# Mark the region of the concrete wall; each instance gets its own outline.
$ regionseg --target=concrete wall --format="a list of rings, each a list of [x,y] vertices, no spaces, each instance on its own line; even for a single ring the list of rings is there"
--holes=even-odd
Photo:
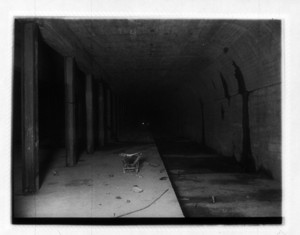
[[[222,155],[233,156],[242,163],[243,155],[250,154],[257,170],[263,169],[268,172],[276,179],[281,180],[281,51],[281,45],[280,22],[269,22],[255,27],[246,29],[223,53],[204,70],[191,72],[191,78],[179,90],[173,102],[173,111],[170,119],[173,124],[168,124],[177,134],[206,145]],[[247,128],[250,129],[249,138],[249,150],[243,151],[247,147],[243,141]]]
[[[206,145],[216,150],[218,153],[229,156],[235,156],[239,161],[242,150],[242,111],[241,104],[242,100],[240,95],[235,95],[237,96],[232,97],[230,101],[226,100],[221,100],[217,102],[206,103],[204,107],[205,131],[205,137]]]
[[[203,143],[217,152],[226,156],[234,156],[237,161],[242,161],[243,145],[242,98],[240,94],[231,97],[230,100],[224,99],[204,103],[202,107],[196,98],[189,97],[178,103],[172,114],[170,112],[170,119],[169,127],[176,135],[186,137],[201,144]],[[266,170],[276,179],[281,180],[281,84],[275,85],[255,90],[249,93],[249,116],[250,138],[252,156],[255,162],[256,170]],[[202,111],[204,115],[204,123],[202,117]],[[204,127],[204,137],[203,134],[203,125]]]
[[[250,96],[249,102],[250,125],[251,143],[252,153],[256,163],[257,169],[262,168],[271,172],[275,179],[281,179],[281,89],[280,85],[272,86],[257,90],[252,92]]]

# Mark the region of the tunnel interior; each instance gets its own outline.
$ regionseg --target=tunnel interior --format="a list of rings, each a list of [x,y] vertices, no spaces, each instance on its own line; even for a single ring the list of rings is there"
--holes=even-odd
[[[191,171],[214,169],[218,172],[232,171],[250,173],[256,175],[262,173],[280,185],[281,177],[281,20],[201,20],[83,19],[57,19],[35,18],[33,19],[16,19],[14,26],[13,127],[13,147],[14,169],[21,169],[24,156],[24,136],[28,127],[24,122],[26,118],[24,83],[26,75],[26,24],[33,24],[35,28],[35,36],[37,83],[37,131],[38,132],[40,188],[48,171],[56,151],[67,148],[69,122],[66,117],[68,110],[67,102],[74,104],[74,151],[76,162],[80,161],[81,154],[133,143],[148,143],[154,140],[168,172],[180,165]],[[73,60],[74,89],[72,101],[68,101],[66,74],[67,57]],[[200,160],[187,157],[199,153],[212,154],[219,157]],[[87,114],[92,106],[93,114],[90,118]],[[177,158],[173,155],[183,154],[182,158]],[[172,182],[178,197],[176,183]],[[197,214],[194,210],[190,215]],[[232,162],[231,167],[226,162]]]

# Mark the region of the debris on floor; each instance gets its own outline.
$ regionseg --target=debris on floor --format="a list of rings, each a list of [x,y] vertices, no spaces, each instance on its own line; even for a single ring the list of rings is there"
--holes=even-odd
[[[143,189],[142,189],[136,185],[134,185],[132,189],[134,192],[139,193],[143,192]]]
[[[215,196],[211,196],[212,202],[213,204],[216,203],[216,199]]]
[[[55,170],[52,171],[52,172],[54,176],[57,176],[58,174],[59,173]]]
[[[175,175],[179,175],[185,172],[183,171],[185,170],[174,169],[176,170],[170,170],[170,173]]]
[[[123,173],[135,172],[138,173],[139,171],[140,160],[142,156],[142,154],[141,152],[137,152],[137,153],[130,154],[122,153],[119,155],[122,157],[123,169]]]
[[[165,176],[163,177],[161,177],[160,180],[167,180],[169,178]]]
[[[85,164],[83,164],[79,167],[70,168],[64,167],[65,159],[63,159],[50,165],[45,178],[44,184],[37,196],[33,194],[26,198],[22,194],[19,196],[14,195],[14,202],[26,205],[27,206],[17,207],[16,212],[18,216],[59,216],[100,218],[117,217],[122,214],[142,208],[148,205],[160,195],[165,189],[169,188],[168,192],[154,204],[145,210],[132,214],[132,216],[145,217],[183,217],[182,211],[178,202],[170,181],[168,179],[160,182],[159,178],[167,175],[166,171],[161,174],[159,172],[164,166],[155,146],[156,145],[152,144],[142,149],[138,146],[136,147],[123,149],[122,152],[131,153],[142,152],[143,155],[140,161],[140,168],[139,173],[123,174],[122,169],[122,157],[115,153],[105,150],[97,152],[91,157],[83,153],[86,158]],[[37,212],[33,211],[34,207],[30,207],[30,211],[28,212],[29,205],[25,201],[33,205],[36,196],[39,200]],[[148,165],[144,165],[146,156],[149,162],[159,163],[161,165],[155,168]],[[46,185],[52,182],[57,182],[56,186]],[[22,192],[20,185],[17,185],[17,192]],[[53,171],[57,172],[58,176],[53,176]],[[56,210],[55,214],[51,210],[52,206]],[[64,178],[59,180],[59,176]],[[89,200],[93,198],[96,200]]]
[[[64,185],[67,187],[71,187],[86,186],[92,186],[93,184],[93,183],[92,179],[76,179],[72,180]]]
[[[161,165],[157,163],[151,163],[150,161],[149,165],[152,167],[157,167]]]
[[[178,200],[185,201],[189,201],[191,199],[187,198],[181,198]]]
[[[145,161],[144,164],[152,167],[156,167],[160,166],[160,164],[153,162]]]
[[[143,210],[146,209],[152,205],[161,198],[164,194],[168,192],[169,189],[166,189],[162,194],[149,204],[148,205],[144,207],[130,212],[117,216],[117,218],[123,217],[129,215]]]

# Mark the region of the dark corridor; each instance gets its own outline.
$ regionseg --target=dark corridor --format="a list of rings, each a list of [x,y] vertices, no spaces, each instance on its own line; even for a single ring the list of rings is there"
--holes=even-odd
[[[281,179],[281,20],[176,20],[58,19],[34,18],[30,19],[15,19],[14,42],[13,113],[13,128],[12,135],[14,207],[18,216],[30,217],[31,195],[37,195],[39,208],[37,217],[57,217],[41,206],[49,199],[54,208],[64,207],[59,217],[70,216],[71,206],[63,206],[71,197],[70,201],[80,198],[77,210],[71,214],[81,218],[80,211],[92,217],[114,217],[121,213],[110,208],[124,208],[136,200],[137,205],[151,201],[164,187],[168,187],[160,200],[165,200],[166,208],[176,208],[168,215],[162,214],[169,210],[161,207],[162,215],[172,217],[172,213],[177,216],[209,218],[224,217],[251,217],[255,218],[272,217],[281,218]],[[121,163],[119,153],[141,151],[144,155],[140,173],[133,178],[115,172]],[[102,202],[95,202],[94,195],[101,193],[106,186],[111,190],[101,197],[104,201],[119,188],[124,187],[131,180],[144,185],[145,189],[133,195],[133,199],[129,199],[129,194],[110,196],[114,206],[101,210]],[[160,215],[154,205],[151,213],[146,211],[139,217]],[[149,187],[154,189],[147,196],[140,200],[139,195],[145,195]],[[50,194],[61,199],[54,202]],[[86,202],[84,197],[94,198]],[[109,168],[116,173],[108,173]]]

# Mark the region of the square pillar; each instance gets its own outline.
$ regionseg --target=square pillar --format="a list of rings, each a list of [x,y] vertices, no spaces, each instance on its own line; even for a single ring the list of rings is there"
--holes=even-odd
[[[105,115],[106,119],[106,141],[109,142],[111,141],[112,133],[112,111],[111,92],[109,88],[107,88],[106,91],[106,111]]]
[[[75,100],[75,89],[74,62],[74,58],[72,57],[65,57],[64,65],[65,65],[65,101],[65,131],[66,137],[65,135],[66,141],[65,139],[66,145],[66,166],[74,166],[76,163],[77,150],[76,145],[76,129]]]
[[[94,117],[93,90],[93,82],[92,75],[87,75],[86,78],[86,121],[87,129],[86,127],[87,135],[87,153],[91,154],[92,153],[94,152]]]
[[[39,143],[38,118],[38,33],[36,24],[33,22],[29,22],[24,25],[24,32],[22,54],[22,104],[22,159],[23,163],[22,174],[22,187],[24,193],[32,193],[37,191],[39,187],[39,159],[38,155]]]
[[[98,110],[99,108],[99,132],[98,130],[99,136],[99,146],[102,147],[105,145],[105,112],[104,95],[104,87],[103,83],[99,83],[98,87],[99,95],[98,106],[99,104]]]
[[[113,95],[112,93],[112,135],[114,140],[116,141],[118,140],[117,125],[117,98],[114,93]]]

